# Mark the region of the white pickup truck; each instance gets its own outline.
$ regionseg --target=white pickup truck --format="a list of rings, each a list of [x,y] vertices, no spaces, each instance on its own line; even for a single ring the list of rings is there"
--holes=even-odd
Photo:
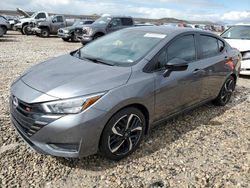
[[[19,31],[23,34],[30,34],[31,31],[30,30],[29,24],[34,22],[37,21],[42,21],[46,20],[49,16],[47,12],[43,11],[39,11],[34,13],[31,15],[30,15],[26,12],[23,10],[19,8],[17,8],[17,12],[23,15],[25,17],[18,20],[20,21],[18,23],[14,25],[14,29]]]

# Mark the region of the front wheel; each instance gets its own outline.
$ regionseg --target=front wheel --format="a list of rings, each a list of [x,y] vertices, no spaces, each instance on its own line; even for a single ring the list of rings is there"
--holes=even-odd
[[[229,102],[233,92],[235,88],[235,84],[236,84],[234,79],[231,75],[225,82],[222,87],[220,92],[217,98],[213,101],[215,105],[222,106],[224,106]]]
[[[24,31],[22,32],[26,35],[32,35],[32,32],[29,25],[25,25],[22,30]]]
[[[100,145],[99,149],[101,154],[106,158],[113,160],[119,160],[126,157],[136,150],[140,144],[140,143],[143,138],[145,131],[146,122],[145,117],[141,111],[134,107],[130,107],[122,110],[115,114],[110,120],[105,127],[101,138]]]

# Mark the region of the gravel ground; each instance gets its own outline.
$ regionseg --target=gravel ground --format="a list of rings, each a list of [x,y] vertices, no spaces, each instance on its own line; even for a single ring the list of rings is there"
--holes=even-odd
[[[47,39],[38,38],[34,36],[23,36],[15,32],[9,32],[9,34],[0,39],[0,160],[0,187],[249,187],[250,183],[250,112],[249,108],[250,102],[250,77],[239,78],[238,86],[230,103],[225,107],[216,107],[209,103],[195,110],[156,127],[143,142],[138,150],[131,156],[119,162],[111,162],[96,155],[81,159],[68,160],[39,154],[30,149],[15,132],[10,122],[8,107],[9,88],[12,81],[21,73],[32,65],[45,60],[68,52],[81,46],[79,43],[65,43],[60,39],[52,37]]]

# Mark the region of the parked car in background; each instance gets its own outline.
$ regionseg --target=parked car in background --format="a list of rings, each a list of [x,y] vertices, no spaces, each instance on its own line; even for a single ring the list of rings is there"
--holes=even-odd
[[[81,157],[99,153],[105,157],[114,160],[122,159],[136,150],[143,138],[153,126],[169,118],[210,101],[217,105],[224,106],[229,102],[236,85],[240,68],[240,53],[237,49],[233,48],[222,38],[215,34],[195,29],[153,26],[132,27],[109,34],[75,51],[36,65],[19,77],[11,86],[10,103],[11,119],[18,133],[32,148],[41,153],[64,157]]]
[[[7,29],[8,31],[11,27],[9,22],[4,16],[0,16],[0,37],[7,33]]]
[[[2,15],[9,21],[10,27],[10,29],[13,30],[14,25],[18,23],[19,19],[17,16],[6,15]]]
[[[36,12],[30,16],[28,13],[21,9],[17,9],[17,11],[21,14],[25,16],[25,18],[21,18],[18,22],[18,23],[14,25],[14,29],[19,31],[23,34],[31,34],[30,28],[29,25],[31,23],[38,20],[43,21],[47,18],[49,17],[48,13],[44,11],[40,11]]]
[[[76,31],[76,35],[81,41],[81,42],[83,45],[89,42],[105,35],[108,33],[122,29],[129,27],[133,27],[134,25],[134,21],[132,17],[114,16],[103,16],[96,20],[93,24],[84,26],[82,29],[77,29]]]
[[[242,57],[242,61],[240,74],[245,75],[250,75],[250,24],[242,24],[238,25],[235,25],[230,27],[223,33],[221,35],[231,46],[238,49],[241,53]]]
[[[71,40],[73,42],[79,41],[80,40],[76,37],[75,32],[77,28],[80,29],[85,25],[90,24],[91,24],[95,21],[93,20],[76,20],[72,26],[67,27],[59,29],[58,30],[58,34],[57,32],[58,37],[62,38],[63,41],[67,41]]]
[[[73,19],[68,19],[67,21],[63,15],[55,15],[48,18],[44,21],[43,22],[39,22],[36,27],[32,28],[32,31],[38,36],[45,37],[49,37],[51,35],[57,35],[58,29],[70,26],[72,26],[75,20]]]

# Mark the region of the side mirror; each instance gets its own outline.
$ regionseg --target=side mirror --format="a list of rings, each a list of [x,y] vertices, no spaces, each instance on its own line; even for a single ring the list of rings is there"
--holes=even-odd
[[[188,62],[182,59],[178,58],[175,58],[171,60],[166,64],[165,68],[166,66],[166,70],[163,75],[165,77],[169,76],[171,72],[176,71],[183,71],[187,70],[188,66]]]

